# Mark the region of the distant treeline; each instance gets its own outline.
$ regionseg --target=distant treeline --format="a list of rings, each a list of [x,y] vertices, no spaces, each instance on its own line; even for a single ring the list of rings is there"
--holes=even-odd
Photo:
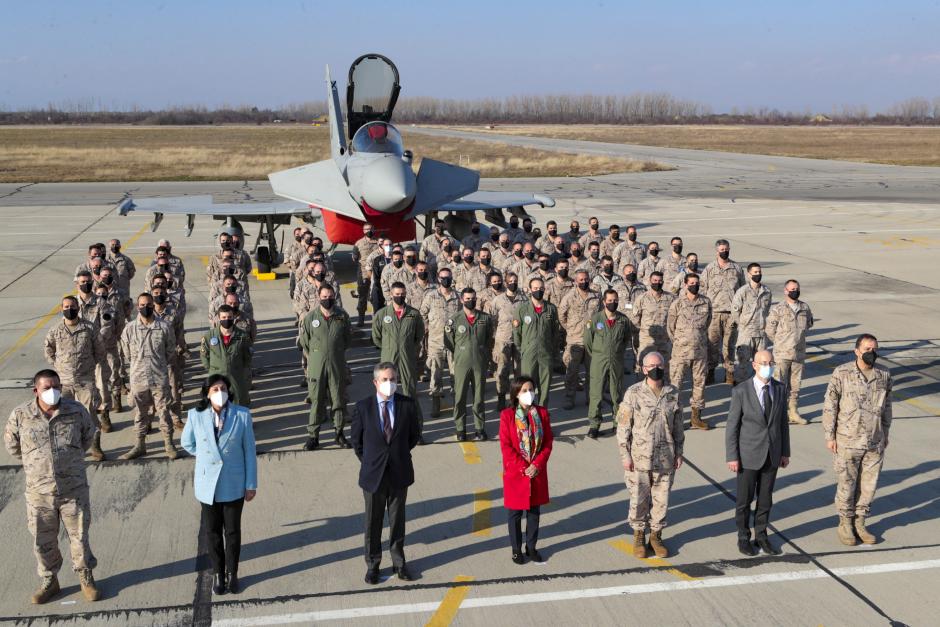
[[[749,124],[769,125],[848,124],[884,125],[940,125],[940,98],[912,98],[893,105],[885,111],[871,114],[866,107],[848,106],[829,112],[791,112],[768,108],[737,110],[717,114],[701,103],[676,98],[666,93],[643,93],[626,96],[569,95],[516,96],[500,99],[453,100],[424,97],[402,98],[395,109],[395,121],[405,123],[444,124]],[[275,108],[261,108],[249,106],[224,106],[212,109],[198,106],[181,106],[158,111],[135,108],[128,110],[110,110],[92,102],[51,104],[43,109],[0,111],[0,125],[23,124],[107,124],[182,125],[306,123],[325,120],[326,103],[315,101]]]

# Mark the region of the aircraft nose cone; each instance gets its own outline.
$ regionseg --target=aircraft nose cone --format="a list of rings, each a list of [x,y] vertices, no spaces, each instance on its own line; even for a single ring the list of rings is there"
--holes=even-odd
[[[363,200],[374,210],[389,213],[394,213],[402,210],[408,206],[414,197],[416,188],[415,176],[409,164],[396,157],[379,159],[369,164],[363,178],[362,189]]]

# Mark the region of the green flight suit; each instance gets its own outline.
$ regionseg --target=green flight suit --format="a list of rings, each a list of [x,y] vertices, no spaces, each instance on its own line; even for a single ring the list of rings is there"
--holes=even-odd
[[[316,438],[324,421],[328,399],[332,411],[333,423],[337,436],[341,433],[346,421],[346,389],[349,381],[346,357],[346,352],[352,339],[351,323],[348,314],[336,305],[328,319],[317,304],[302,320],[297,345],[307,356],[307,367],[308,393],[311,403],[307,429],[309,437]]]
[[[591,359],[588,416],[590,428],[599,428],[602,423],[601,406],[605,382],[608,386],[614,416],[623,396],[624,352],[632,340],[630,321],[623,313],[616,312],[613,327],[608,326],[606,312],[602,311],[593,315],[585,327],[583,339],[585,349]]]
[[[396,315],[393,305],[390,304],[378,310],[373,316],[372,325],[372,340],[375,346],[381,349],[380,361],[395,363],[398,373],[398,387],[401,393],[417,400],[416,395],[416,386],[418,374],[418,357],[422,347],[425,333],[424,322],[418,310],[406,304],[400,321]]]
[[[474,394],[472,408],[476,432],[484,431],[484,409],[486,376],[493,349],[495,331],[492,316],[479,310],[474,311],[474,320],[471,325],[463,308],[447,320],[444,331],[444,346],[453,354],[453,372],[455,387],[454,422],[457,432],[465,432],[467,387],[473,384]]]
[[[227,347],[223,342],[220,327],[216,324],[211,327],[201,340],[200,351],[201,362],[208,375],[221,374],[227,377],[230,383],[229,396],[235,404],[250,407],[249,393],[251,378],[251,343],[247,334],[235,325],[232,329],[232,337]]]
[[[520,351],[520,371],[534,380],[538,387],[538,397],[536,402],[540,405],[547,406],[551,382],[552,366],[557,343],[561,329],[556,306],[548,301],[543,300],[542,312],[537,314],[530,298],[516,308],[513,317],[513,341]]]

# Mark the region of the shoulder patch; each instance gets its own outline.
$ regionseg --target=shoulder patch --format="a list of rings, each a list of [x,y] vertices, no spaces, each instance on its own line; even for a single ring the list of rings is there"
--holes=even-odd
[[[531,324],[532,320],[531,316],[527,315],[526,315],[523,320],[524,323],[527,324]]]
[[[217,346],[219,343],[219,339],[216,337],[211,337],[210,340],[210,345],[215,346]]]
[[[311,321],[311,325],[313,328],[317,328],[320,326],[321,322],[320,320],[316,319],[315,319]]]
[[[597,322],[596,324],[596,328],[599,330],[603,330],[604,326],[604,323],[602,322]]]
[[[391,316],[386,315],[383,319],[383,323],[388,324],[389,324],[393,321],[392,320]]]
[[[518,319],[513,319],[512,321],[512,325],[515,327],[519,327],[520,325],[520,324]]]

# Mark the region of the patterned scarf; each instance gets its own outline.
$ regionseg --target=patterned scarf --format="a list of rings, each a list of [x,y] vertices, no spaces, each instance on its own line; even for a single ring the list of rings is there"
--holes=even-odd
[[[543,439],[543,433],[541,421],[537,411],[534,405],[531,405],[526,415],[521,406],[517,406],[515,414],[515,423],[519,434],[520,448],[522,456],[530,463],[540,451]]]

